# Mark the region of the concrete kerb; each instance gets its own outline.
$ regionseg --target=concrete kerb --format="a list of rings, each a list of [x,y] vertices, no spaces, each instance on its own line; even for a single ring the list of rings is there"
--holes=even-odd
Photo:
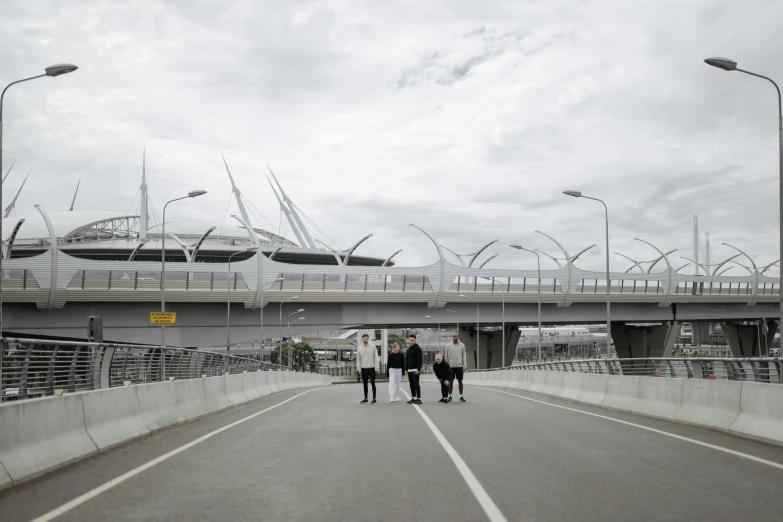
[[[184,422],[186,419],[179,407],[175,386],[168,382],[159,382],[135,386],[141,418],[150,430],[154,431],[169,426]]]
[[[295,386],[295,387],[300,388],[306,387],[306,386],[303,373],[298,372],[294,372],[294,378],[293,382]]]
[[[582,388],[580,393],[576,400],[579,402],[593,405],[600,406],[606,398],[609,376],[600,374],[584,374],[582,377]]]
[[[638,414],[659,418],[668,419],[673,419],[680,407],[682,392],[683,379],[659,378],[650,377],[642,379],[640,376],[639,396],[631,411]]]
[[[546,371],[545,384],[541,392],[548,395],[559,396],[560,391],[563,385],[563,379],[564,373],[560,371]]]
[[[606,397],[601,404],[602,407],[621,411],[632,412],[634,406],[639,396],[640,380],[643,378],[639,376],[611,376],[607,382],[607,388]]]
[[[81,392],[85,423],[87,432],[99,450],[105,450],[121,443],[149,434],[150,430],[142,419],[140,410],[137,390],[138,386],[123,387]]]
[[[509,381],[507,387],[513,389],[520,389],[519,387],[521,382],[524,377],[524,370],[512,370]]]
[[[501,370],[499,380],[497,386],[504,387],[509,387],[509,383],[511,379],[512,370]]]
[[[291,372],[287,371],[282,371],[279,378],[278,385],[280,391],[285,391],[290,389],[293,387],[291,383],[291,378],[290,376]]]
[[[259,394],[259,397],[263,397],[271,394],[272,392],[268,384],[268,376],[270,372],[264,371],[260,371],[253,374],[255,378],[255,382],[256,388]]]
[[[531,383],[529,389],[529,391],[536,393],[544,393],[544,388],[546,384],[546,380],[548,371],[540,370],[532,370],[531,373]]]
[[[212,411],[220,410],[228,407],[232,405],[232,403],[229,399],[226,392],[226,385],[225,376],[219,376],[215,377],[208,377],[203,379],[205,399],[208,407]]]
[[[741,382],[741,397],[739,414],[729,431],[753,438],[779,443],[783,443],[783,386],[778,385],[752,382]]]
[[[703,379],[689,379],[682,382],[682,390],[681,405],[675,416],[674,420],[684,423],[697,425],[708,426],[722,430],[729,430],[736,420],[740,412],[741,392],[741,381],[714,381]]]
[[[207,403],[205,397],[205,389],[203,379],[188,379],[190,380],[174,381],[174,388],[178,407],[185,419],[189,420],[197,418],[215,411],[214,405]]]
[[[99,450],[86,431],[83,403],[81,394],[67,394],[61,397],[52,397],[11,402],[0,405],[0,462],[7,475],[0,470],[0,489],[34,477],[95,453]]]

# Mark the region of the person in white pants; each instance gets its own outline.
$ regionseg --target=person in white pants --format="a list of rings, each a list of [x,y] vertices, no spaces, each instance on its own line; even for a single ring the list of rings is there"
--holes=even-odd
[[[399,397],[398,397],[401,379],[405,372],[405,356],[400,351],[400,346],[395,342],[392,346],[392,351],[387,358],[387,368],[389,380],[389,390],[390,402],[399,402]]]

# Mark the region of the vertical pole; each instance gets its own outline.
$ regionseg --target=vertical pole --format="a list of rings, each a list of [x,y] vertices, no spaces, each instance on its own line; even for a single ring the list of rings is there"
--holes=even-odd
[[[162,261],[161,282],[161,312],[165,312],[165,244],[166,234],[165,230],[166,218],[166,210],[168,203],[164,206],[162,220],[162,244],[161,257]],[[165,324],[161,323],[161,347],[165,347]]]
[[[783,103],[781,100],[780,90],[778,88],[779,108],[779,182],[780,186],[779,193],[779,212],[780,242],[779,249],[780,259],[783,259],[783,110],[781,106]],[[781,346],[783,346],[783,261],[781,261],[780,280],[779,289],[780,303],[779,325],[778,329],[781,333]]]
[[[611,300],[610,293],[610,276],[609,259],[610,255],[609,250],[610,249],[609,242],[609,232],[608,209],[605,203],[602,202],[605,208],[606,222],[606,296],[607,318],[607,359],[611,358],[611,325],[610,304]]]
[[[226,335],[227,339],[226,343],[227,355],[230,355],[230,317],[231,295],[231,283],[230,279],[231,271],[230,272],[231,260],[236,253],[229,255],[229,258],[227,268],[227,329]]]
[[[279,335],[280,339],[279,344],[279,350],[278,364],[282,366],[282,306],[285,301],[281,301],[279,308]]]
[[[505,367],[505,289],[502,289],[502,300],[502,366]]]
[[[541,337],[542,333],[541,328],[541,281],[540,262],[540,258],[539,254],[535,251],[537,258],[538,286],[537,307],[538,305],[538,346],[537,355],[538,363],[542,362],[541,361]]]
[[[480,335],[479,312],[479,305],[477,300],[476,304],[477,318],[477,329],[476,334],[477,348],[476,352],[477,364],[477,369],[481,368],[480,367]]]
[[[288,328],[289,339],[288,344],[288,364],[289,370],[292,366],[292,361],[291,356],[292,358],[291,343],[291,336],[290,321],[290,317],[289,315]]]

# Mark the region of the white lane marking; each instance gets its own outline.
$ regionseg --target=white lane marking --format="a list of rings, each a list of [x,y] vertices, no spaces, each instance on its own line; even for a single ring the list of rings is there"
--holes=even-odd
[[[442,434],[430,419],[417,404],[414,407],[424,420],[438,441],[450,457],[487,516],[490,522],[507,522],[507,520],[475,476],[461,457]],[[402,390],[409,400],[411,397],[406,390]]]
[[[174,456],[231,428],[252,419],[289,402],[305,394],[320,388],[316,388],[303,392],[275,405],[215,430],[184,445],[154,459],[107,482],[47,513],[36,518],[31,522],[46,522],[64,514],[73,509],[135,476],[160,463],[165,461]]]
[[[733,450],[668,432],[631,422],[602,415],[555,404],[508,392],[477,386],[497,393],[501,393],[534,402],[591,416],[634,427],[697,445],[743,458],[775,468],[783,470],[783,464],[768,460],[745,453]]]

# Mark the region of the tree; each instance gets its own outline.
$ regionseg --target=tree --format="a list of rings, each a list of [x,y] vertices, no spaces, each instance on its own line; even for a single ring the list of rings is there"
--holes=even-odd
[[[309,344],[302,342],[291,344],[291,360],[293,369],[297,371],[308,371],[315,372],[318,368],[318,364],[316,354],[314,350]],[[272,352],[270,357],[272,364],[288,365],[288,349],[289,343],[285,343],[275,348]],[[282,348],[282,361],[281,363],[280,351]]]
[[[400,335],[395,333],[390,333],[387,338],[388,345],[387,347],[387,351],[391,351],[392,345],[396,342],[400,347],[401,352],[407,345],[407,341],[404,337]]]

